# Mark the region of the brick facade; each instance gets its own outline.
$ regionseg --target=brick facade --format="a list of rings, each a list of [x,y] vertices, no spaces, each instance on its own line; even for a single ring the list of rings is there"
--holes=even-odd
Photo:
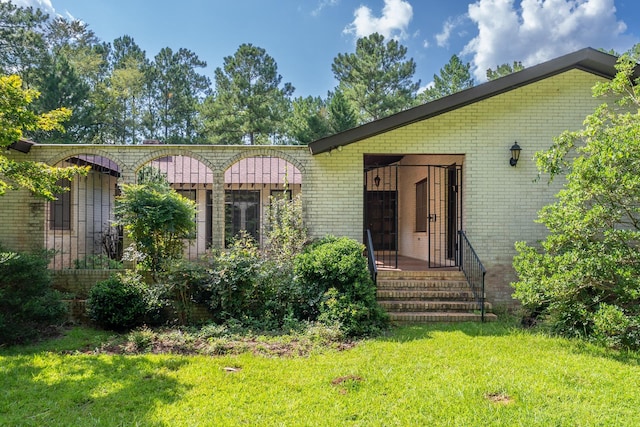
[[[592,98],[591,88],[598,78],[592,74],[574,69],[474,103],[320,154],[312,155],[307,147],[293,146],[248,147],[242,146],[176,146],[154,145],[122,146],[87,145],[35,145],[29,154],[8,151],[9,157],[18,160],[37,160],[53,165],[69,157],[80,154],[96,154],[107,158],[118,164],[122,173],[119,182],[132,183],[138,169],[153,159],[179,155],[190,156],[204,163],[213,173],[213,216],[224,219],[224,171],[241,158],[260,156],[281,157],[296,166],[302,174],[302,195],[306,223],[313,238],[331,234],[362,240],[363,218],[363,159],[366,154],[428,155],[463,159],[463,227],[488,271],[487,297],[495,303],[511,303],[509,282],[515,278],[511,264],[514,253],[514,242],[521,240],[532,242],[544,237],[545,229],[534,221],[540,208],[551,201],[562,185],[561,179],[549,186],[544,178],[536,182],[537,171],[533,157],[534,153],[548,148],[554,138],[566,130],[576,130],[601,101]],[[44,241],[44,204],[23,191],[15,191],[3,196],[0,205],[0,242],[12,250],[27,250],[42,246]],[[517,168],[509,165],[509,149],[516,140],[523,149]],[[225,226],[220,220],[213,228],[213,246],[221,247]],[[402,221],[411,221],[413,217],[400,204]]]

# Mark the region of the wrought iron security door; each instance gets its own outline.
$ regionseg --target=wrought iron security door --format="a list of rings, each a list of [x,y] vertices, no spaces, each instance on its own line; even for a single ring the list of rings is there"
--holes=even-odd
[[[425,260],[425,268],[455,267],[458,263],[459,232],[462,228],[462,165],[410,165],[392,164],[390,165],[371,165],[365,167],[364,182],[364,233],[370,229],[376,260],[383,265],[398,268],[398,259],[403,255],[402,248],[411,244],[401,240],[419,236],[427,237],[427,242],[419,259]],[[416,212],[400,212],[409,207]]]

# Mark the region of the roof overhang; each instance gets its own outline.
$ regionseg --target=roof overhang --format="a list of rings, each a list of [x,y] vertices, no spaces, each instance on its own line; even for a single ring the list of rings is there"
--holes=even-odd
[[[28,153],[31,149],[31,147],[36,144],[32,141],[21,139],[7,146],[8,149],[12,149],[23,153]]]
[[[618,57],[590,48],[586,48],[546,62],[479,85],[422,105],[401,112],[313,142],[308,145],[312,154],[318,154],[417,122],[446,113],[495,96],[573,69],[579,69],[606,78],[613,78],[616,73],[615,67]],[[636,75],[640,77],[640,69],[636,69]]]

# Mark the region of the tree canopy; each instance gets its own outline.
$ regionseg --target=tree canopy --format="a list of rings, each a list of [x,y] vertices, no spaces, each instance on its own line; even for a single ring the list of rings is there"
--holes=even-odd
[[[281,84],[283,78],[278,72],[276,61],[262,48],[249,44],[242,44],[234,55],[225,57],[223,67],[215,69],[215,93],[207,99],[202,109],[208,138],[216,143],[257,145],[270,143],[271,139],[285,134],[284,121],[290,109],[290,98],[295,88],[289,83]]]
[[[351,104],[357,115],[359,124],[378,119],[398,112],[413,106],[420,81],[413,81],[416,65],[413,59],[406,59],[407,49],[397,41],[392,39],[385,43],[384,36],[374,33],[367,37],[360,38],[357,42],[355,52],[340,54],[335,57],[331,68],[336,79],[339,83],[337,88]]]
[[[433,85],[425,90],[420,97],[421,102],[427,102],[435,100],[474,86],[474,81],[471,75],[469,63],[463,63],[457,55],[452,55],[449,62],[440,70],[440,75],[434,75]]]
[[[0,148],[6,148],[22,139],[25,131],[42,130],[64,130],[61,123],[70,116],[70,111],[65,108],[61,108],[37,115],[27,107],[40,95],[36,90],[22,89],[22,81],[18,75],[11,76],[0,76]],[[78,173],[86,173],[86,168],[73,167],[65,168],[55,168],[39,162],[9,160],[4,154],[0,154],[0,195],[4,195],[8,189],[26,188],[38,196],[51,200],[55,199],[55,195],[65,190],[58,184],[61,179],[70,179]]]
[[[491,69],[487,69],[486,74],[487,80],[490,81],[513,73],[519,71],[523,70],[525,68],[520,61],[514,61],[512,64],[506,63],[497,66],[495,70]]]

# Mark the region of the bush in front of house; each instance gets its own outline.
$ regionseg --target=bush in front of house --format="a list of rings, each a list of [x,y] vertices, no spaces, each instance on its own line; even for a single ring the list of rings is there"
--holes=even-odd
[[[246,233],[242,233],[233,240],[228,250],[219,254],[214,260],[214,267],[210,272],[210,279],[207,285],[207,290],[210,295],[208,305],[216,321],[224,321],[229,319],[260,318],[264,317],[266,303],[270,298],[270,287],[266,285],[262,271],[263,260],[255,240]]]
[[[635,350],[640,349],[640,151],[640,98],[636,80],[637,59],[627,54],[620,57],[616,66],[618,71],[614,79],[599,83],[594,88],[594,94],[615,97],[624,108],[614,107],[604,103],[585,119],[583,130],[562,133],[548,150],[535,154],[540,173],[549,173],[551,178],[566,172],[566,180],[554,203],[547,205],[539,212],[537,221],[547,228],[547,236],[538,244],[516,243],[517,254],[512,261],[519,279],[511,285],[515,288],[514,297],[521,301],[526,316],[562,335],[590,339],[610,347]]]
[[[308,246],[304,252],[295,257],[294,262],[295,279],[298,286],[298,304],[296,308],[298,316],[312,320],[319,320],[326,324],[337,323],[347,336],[361,336],[376,333],[388,324],[388,316],[377,303],[375,285],[369,275],[367,261],[363,255],[364,245],[350,238],[328,236]]]
[[[126,330],[142,325],[149,311],[149,306],[145,298],[144,285],[140,276],[129,272],[130,273],[112,275],[109,279],[99,282],[91,288],[87,302],[88,315],[95,323],[102,327],[119,331]]]
[[[11,254],[0,254],[0,344],[7,344],[22,343],[38,338],[49,326],[64,322],[67,308],[62,299],[62,293],[51,289],[51,277],[47,269],[49,260],[46,254],[31,254],[27,253]]]

